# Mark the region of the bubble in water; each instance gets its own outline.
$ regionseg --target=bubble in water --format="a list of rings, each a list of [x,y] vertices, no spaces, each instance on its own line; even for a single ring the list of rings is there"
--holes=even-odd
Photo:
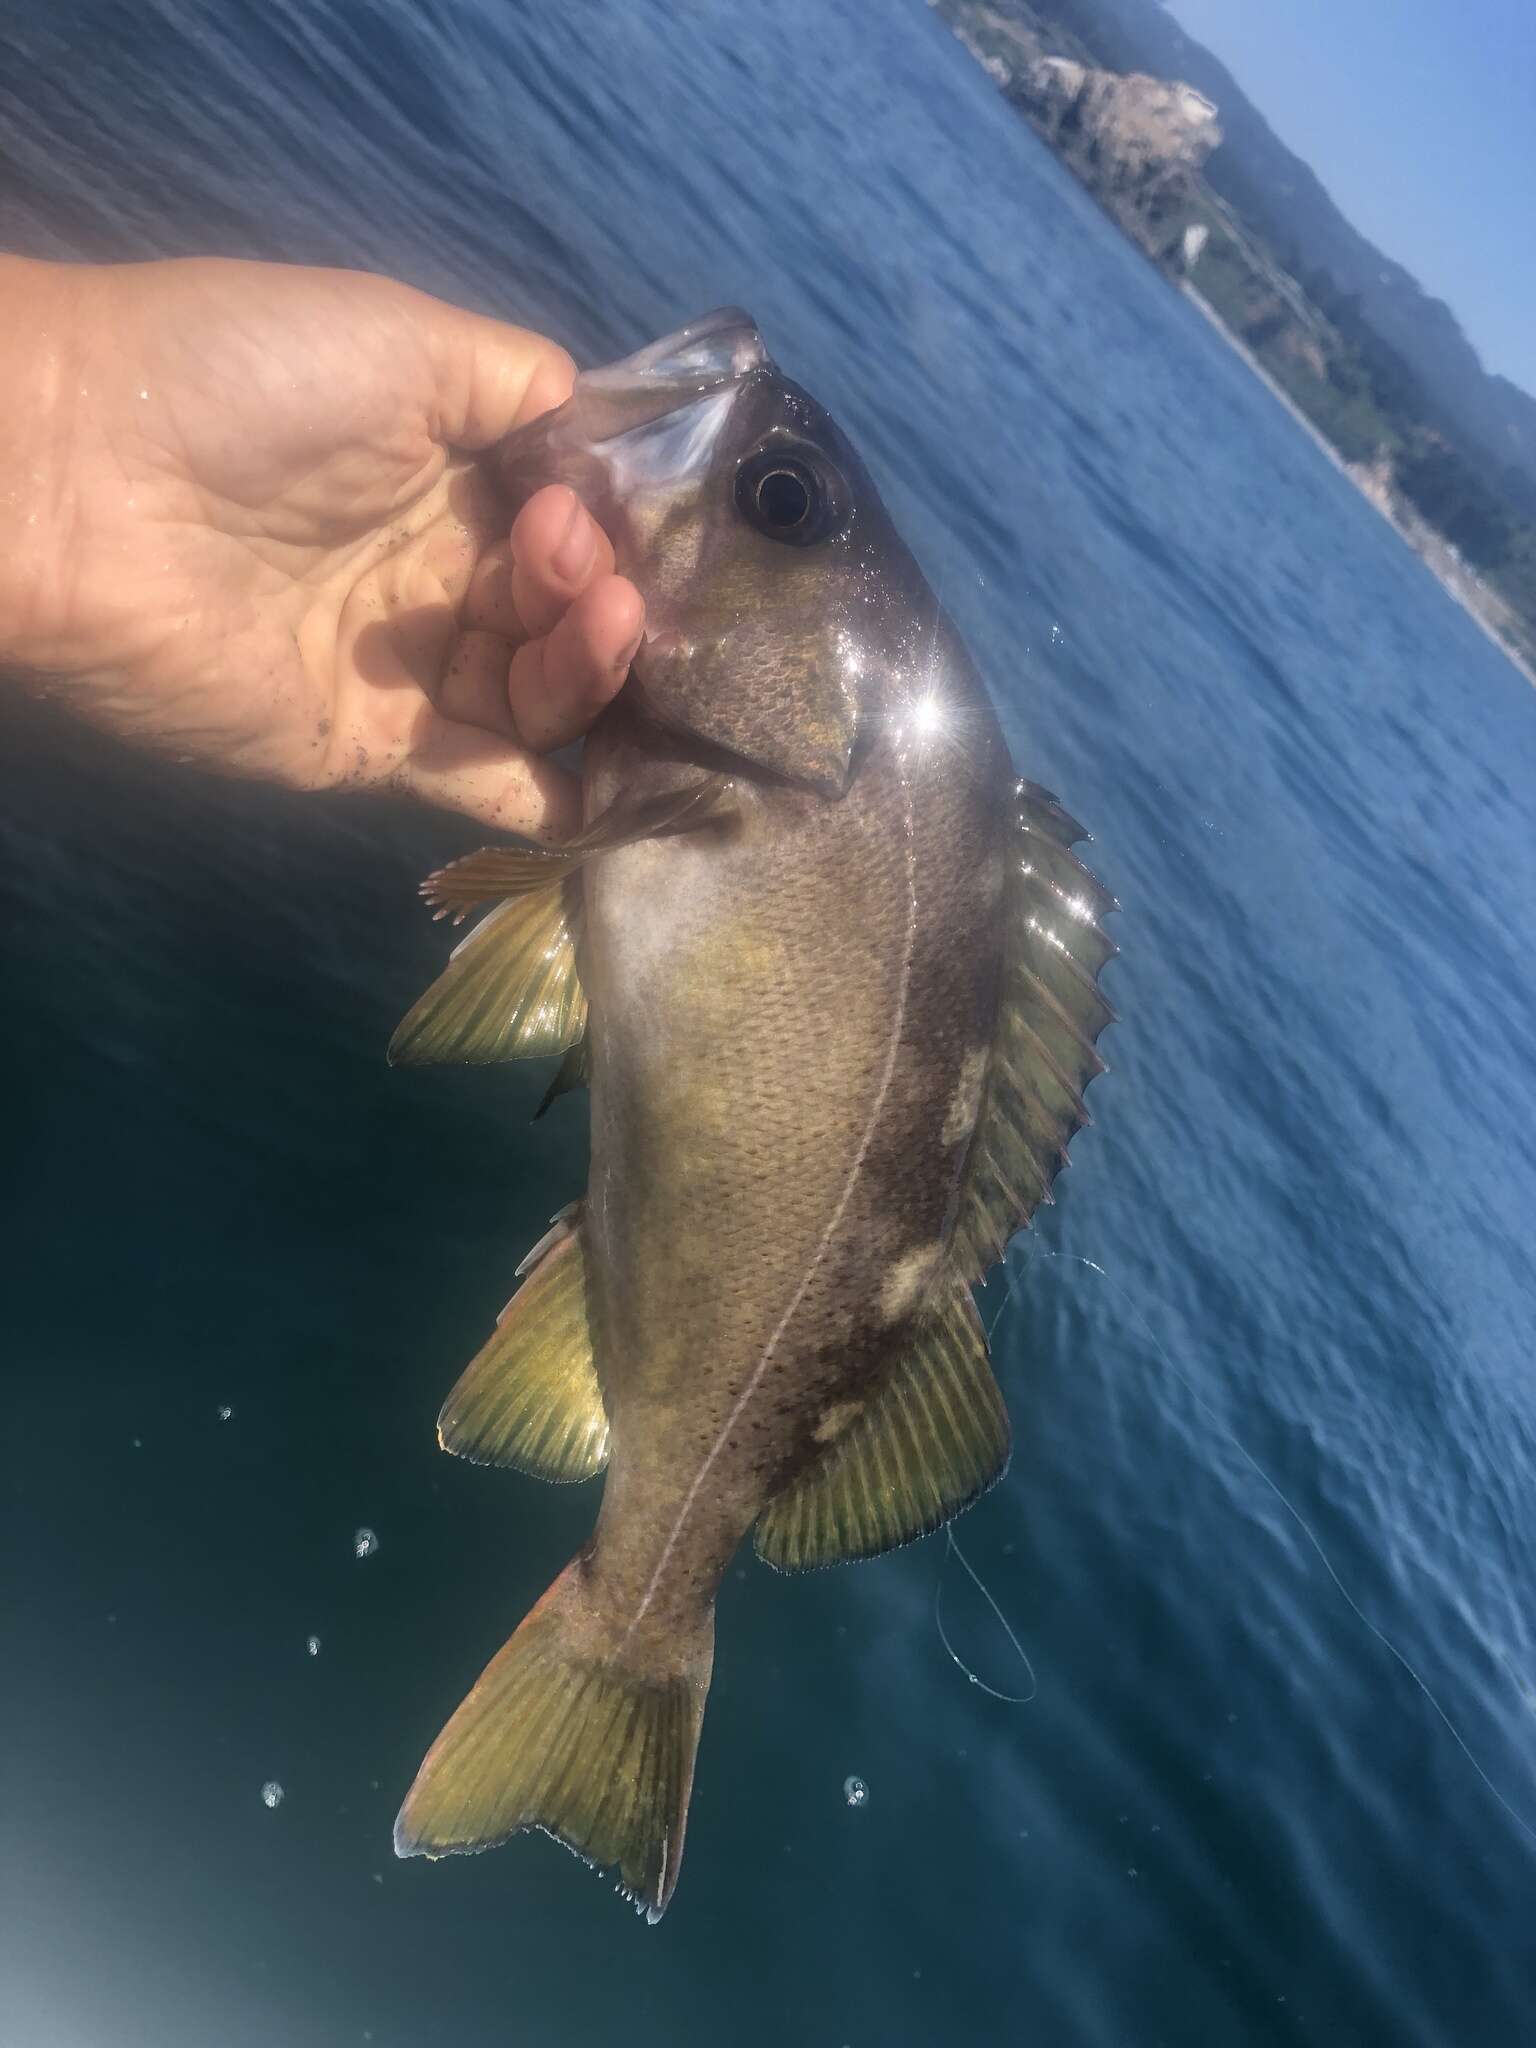
[[[367,1558],[375,1554],[379,1547],[379,1540],[373,1529],[366,1527],[359,1527],[355,1532],[353,1540],[354,1556],[359,1559]]]
[[[312,1658],[317,1657],[320,1651],[321,1644],[319,1636],[311,1633],[306,1639],[306,1651]]]
[[[859,1808],[867,1804],[869,1796],[868,1787],[862,1779],[854,1775],[850,1775],[845,1780],[843,1790],[846,1803],[850,1808]]]
[[[275,1809],[284,1799],[284,1789],[278,1780],[269,1780],[262,1784],[260,1796],[264,1805],[270,1809]]]
[[[228,1404],[221,1404],[217,1410],[217,1418],[222,1423],[227,1422],[232,1418],[233,1412],[232,1406]]]

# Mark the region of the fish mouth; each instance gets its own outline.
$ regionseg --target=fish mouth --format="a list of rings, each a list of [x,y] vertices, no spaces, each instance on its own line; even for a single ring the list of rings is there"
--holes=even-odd
[[[755,320],[740,307],[722,307],[616,362],[578,375],[572,398],[591,393],[623,402],[629,412],[629,425],[638,425],[664,410],[774,368]],[[647,405],[657,406],[658,412],[644,412]]]
[[[669,628],[656,632],[646,631],[636,652],[634,664],[638,669],[648,661],[688,659],[694,652],[694,642],[676,629]]]
[[[630,694],[637,696],[646,707],[648,715],[663,724],[670,723],[652,700],[652,688],[666,673],[688,665],[698,654],[697,644],[692,638],[672,628],[653,631],[647,628],[630,664]]]
[[[620,478],[639,456],[646,467],[658,466],[657,447],[664,449],[666,466],[676,468],[695,458],[708,437],[704,422],[719,423],[737,390],[776,370],[754,319],[740,307],[723,307],[613,363],[579,373],[566,402],[508,437],[501,454],[502,476],[515,501],[522,502],[545,484],[565,483],[581,495],[602,522],[621,492]],[[687,415],[696,425],[678,432],[675,447],[655,441],[677,415]]]

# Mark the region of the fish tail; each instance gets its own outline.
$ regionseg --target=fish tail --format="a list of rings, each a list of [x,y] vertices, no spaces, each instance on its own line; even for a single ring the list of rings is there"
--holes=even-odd
[[[396,1854],[435,1857],[493,1847],[521,1830],[544,1829],[592,1865],[615,1873],[619,1888],[653,1924],[663,1915],[678,1875],[697,1746],[713,1655],[713,1608],[706,1608],[692,1636],[659,1652],[654,1637],[634,1643],[602,1613],[584,1553],[565,1569],[482,1674],[426,1756],[395,1823]]]

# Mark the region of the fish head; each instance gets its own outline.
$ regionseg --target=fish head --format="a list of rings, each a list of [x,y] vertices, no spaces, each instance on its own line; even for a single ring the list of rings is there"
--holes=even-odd
[[[602,370],[581,373],[566,404],[512,436],[505,455],[509,482],[519,495],[556,480],[575,488],[613,539],[617,569],[636,583],[646,603],[648,629],[629,684],[651,718],[771,776],[832,796],[846,789],[877,676],[890,667],[919,607],[937,610],[856,453],[824,409],[777,370],[751,317],[728,307]]]

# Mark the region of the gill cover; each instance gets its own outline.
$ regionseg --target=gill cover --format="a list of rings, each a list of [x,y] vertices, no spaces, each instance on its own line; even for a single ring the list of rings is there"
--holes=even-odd
[[[565,482],[581,496],[613,538],[618,569],[638,584],[647,605],[647,634],[629,685],[654,719],[765,773],[833,796],[842,793],[850,775],[864,673],[869,531],[887,523],[858,460],[827,414],[777,371],[750,316],[725,308],[613,365],[578,375],[569,401],[511,438],[504,454],[508,481],[519,497],[548,482]]]

